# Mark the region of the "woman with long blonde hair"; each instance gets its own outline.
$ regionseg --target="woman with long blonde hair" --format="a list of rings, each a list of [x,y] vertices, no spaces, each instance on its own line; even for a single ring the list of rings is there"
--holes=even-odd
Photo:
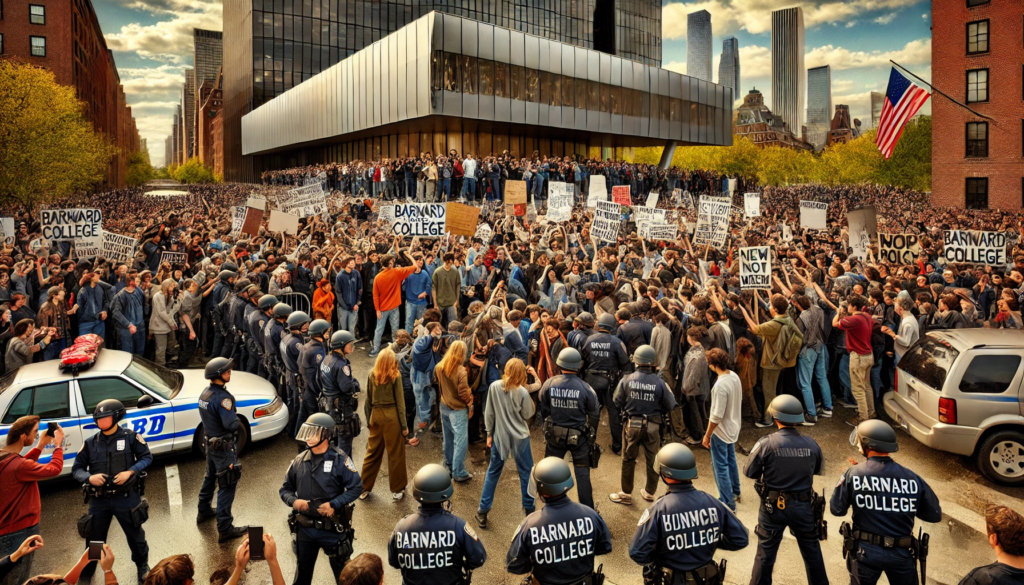
[[[399,500],[403,497],[407,481],[405,442],[404,438],[409,432],[406,421],[404,391],[395,353],[389,348],[384,348],[378,355],[373,369],[368,377],[364,411],[369,432],[366,455],[363,462],[361,476],[363,484],[363,492],[359,497],[364,500],[372,491],[386,451],[388,460],[390,489],[394,500]]]
[[[464,461],[468,446],[468,424],[473,412],[473,394],[468,383],[468,376],[465,366],[467,350],[465,343],[461,341],[454,341],[442,359],[435,367],[435,373],[440,390],[441,400],[440,409],[443,433],[443,449],[446,466],[451,470],[454,481],[461,482],[470,480],[473,476],[465,468]]]
[[[487,515],[492,506],[496,487],[502,473],[506,459],[514,456],[519,476],[523,508],[527,515],[535,510],[535,499],[527,493],[533,462],[528,421],[534,414],[534,404],[530,394],[541,387],[536,371],[531,367],[527,367],[519,358],[510,358],[505,366],[503,378],[492,383],[488,389],[484,415],[487,432],[487,446],[492,451],[476,518],[478,524],[482,529],[487,527]],[[527,386],[527,374],[533,375],[535,383]]]

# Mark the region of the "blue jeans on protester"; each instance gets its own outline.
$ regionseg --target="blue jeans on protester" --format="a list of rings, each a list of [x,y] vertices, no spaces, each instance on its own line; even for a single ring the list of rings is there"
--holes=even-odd
[[[411,377],[416,404],[415,405],[417,414],[420,421],[426,423],[430,423],[430,412],[434,397],[434,392],[430,390],[431,378],[430,373],[411,370]]]
[[[495,178],[493,179],[489,179],[491,185],[492,191],[491,196],[487,199],[492,200],[501,200],[502,197],[499,178]]]
[[[799,353],[798,370],[798,383],[803,396],[806,412],[811,416],[817,416],[813,392],[812,381],[816,379],[821,389],[824,409],[832,410],[832,401],[831,392],[827,377],[828,354],[825,346],[821,345],[817,351],[806,347]]]
[[[870,371],[870,380],[876,403],[878,400],[879,402],[882,386],[881,371],[883,363],[882,359],[878,359],[872,367]]]
[[[40,534],[39,523],[26,528],[0,536],[0,558],[8,557],[15,552],[28,537]],[[7,574],[6,579],[0,579],[0,583],[9,583],[13,585],[20,585],[34,575],[32,568],[34,553],[21,558],[12,568],[11,572]]]
[[[444,199],[438,198],[439,201],[446,201],[450,199],[451,191],[451,179],[439,179],[438,184],[438,191],[439,195],[443,196]]]
[[[79,322],[79,335],[94,334],[98,335],[102,338],[105,333],[105,322],[97,320],[98,321],[83,322]]]
[[[406,330],[411,335],[414,328],[415,319],[421,318],[427,307],[425,303],[421,305],[409,302],[406,302]]]
[[[381,316],[377,321],[374,338],[373,348],[371,353],[375,356],[379,353],[381,347],[381,343],[386,324],[390,321],[392,336],[399,330],[399,316],[400,308],[396,306],[393,310],[382,311]]]
[[[533,463],[530,438],[515,441],[511,448],[511,455],[515,460],[520,481],[523,508],[528,511],[535,511],[535,499],[527,492]],[[496,486],[502,474],[505,462],[499,455],[499,447],[496,441],[492,443],[490,464],[487,470],[479,507],[479,511],[486,513],[492,508]]]
[[[118,327],[118,335],[121,351],[127,352],[136,355],[142,356],[145,349],[146,332],[144,327],[136,327],[136,334],[131,334],[127,328],[122,328]]]
[[[852,404],[856,406],[857,402],[852,394],[852,388],[849,370],[849,362],[850,364],[849,352],[843,354],[840,359],[838,372],[840,383],[842,387],[844,400],[848,404]]]
[[[468,444],[468,409],[454,410],[441,403],[440,408],[442,422],[445,465],[451,470],[453,478],[457,479],[469,476],[464,464]]]
[[[339,307],[339,330],[346,331],[354,335],[356,334],[357,320],[357,312],[344,310]]]
[[[475,200],[476,196],[476,192],[477,180],[472,177],[466,177],[463,182],[461,196],[471,201]]]
[[[735,452],[735,445],[724,441],[712,433],[710,444],[710,448],[715,479],[719,492],[719,500],[735,512],[736,507],[735,498],[740,495],[740,488],[739,475]]]
[[[50,344],[45,347],[43,351],[43,356],[45,360],[50,360],[58,358],[62,350],[66,348],[66,338],[60,338],[62,339],[52,340]]]

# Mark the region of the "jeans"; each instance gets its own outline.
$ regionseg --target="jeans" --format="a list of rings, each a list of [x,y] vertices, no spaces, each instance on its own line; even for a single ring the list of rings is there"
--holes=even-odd
[[[502,196],[499,178],[489,179],[491,186],[492,192],[489,198],[491,200],[501,200]]]
[[[406,305],[406,330],[411,335],[414,328],[415,321],[421,317],[427,308],[425,304],[418,304],[407,302]]]
[[[433,403],[434,393],[431,389],[431,377],[429,372],[420,372],[412,369],[411,376],[416,403],[415,405],[416,411],[421,422],[426,423],[430,423],[431,407]],[[409,409],[409,404],[405,406]]]
[[[339,307],[339,330],[346,331],[354,335],[356,334],[357,320],[357,312],[345,310]]]
[[[439,201],[446,201],[450,199],[451,193],[451,179],[439,179],[439,195],[443,195],[443,198],[438,198]]]
[[[58,358],[60,356],[60,352],[66,347],[66,339],[62,338],[60,339],[52,340],[50,344],[45,347],[43,351],[43,356],[45,360],[50,360]]]
[[[0,536],[0,558],[6,557],[16,552],[23,542],[30,536],[39,535],[39,524]],[[26,556],[22,557],[5,579],[0,579],[0,585],[20,585],[33,576],[32,567],[34,552]]]
[[[454,321],[458,320],[457,315],[456,308],[453,306],[446,307],[439,307],[441,314],[441,322],[446,331],[448,324]]]
[[[121,346],[121,350],[136,355],[142,356],[145,349],[146,332],[144,327],[137,326],[135,334],[131,334],[127,328],[118,328],[118,335]]]
[[[407,199],[411,200],[415,197],[416,191],[416,182],[415,178],[410,178],[405,181],[406,190],[404,196]]]
[[[467,177],[463,181],[461,193],[462,197],[472,201],[476,199],[476,190],[477,182],[475,178]]]
[[[375,330],[373,347],[371,353],[375,355],[380,352],[381,343],[386,324],[390,321],[392,336],[399,330],[399,306],[381,313],[381,317],[377,322]]]
[[[843,396],[846,403],[851,404],[856,404],[856,402],[851,391],[851,381],[849,368],[850,354],[845,352],[840,359],[838,367],[838,371],[840,383],[843,389]]]
[[[881,373],[883,362],[880,358],[870,370],[870,380],[873,391],[874,401],[879,402],[881,395],[882,382]]]
[[[453,478],[463,478],[468,475],[464,463],[468,445],[468,409],[456,410],[451,409],[442,403],[440,407],[443,429],[443,449],[446,466],[451,470]]]
[[[89,322],[79,322],[79,335],[94,334],[98,335],[102,338],[105,332],[105,321],[91,321]]]
[[[719,500],[725,504],[734,511],[736,507],[735,498],[740,495],[739,473],[735,453],[735,445],[724,441],[716,435],[712,434],[710,443],[711,447],[712,464],[719,493]]]
[[[535,509],[535,499],[527,493],[533,462],[530,438],[515,441],[511,448],[511,455],[515,460],[519,476],[522,500],[522,505],[525,510],[531,511]],[[497,442],[492,442],[491,457],[484,484],[479,507],[479,511],[486,513],[492,508],[495,490],[504,468],[505,460],[501,459]]]
[[[812,384],[812,379],[816,379],[821,389],[824,409],[832,410],[832,403],[831,392],[827,377],[827,367],[828,359],[827,350],[823,344],[817,351],[805,347],[799,355],[797,374],[799,386],[802,393],[806,411],[811,416],[817,416]]]

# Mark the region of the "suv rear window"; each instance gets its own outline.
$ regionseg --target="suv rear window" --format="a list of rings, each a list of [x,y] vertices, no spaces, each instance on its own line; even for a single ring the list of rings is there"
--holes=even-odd
[[[938,342],[934,338],[926,336],[906,352],[899,362],[898,368],[938,391],[942,390],[948,372],[960,352],[952,347]]]
[[[979,355],[974,357],[963,376],[959,386],[960,391],[966,393],[1002,393],[1006,391],[1014,378],[1021,362],[1020,355]]]

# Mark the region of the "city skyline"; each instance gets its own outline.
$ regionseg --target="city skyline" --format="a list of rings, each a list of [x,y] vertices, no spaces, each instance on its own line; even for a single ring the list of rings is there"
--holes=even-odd
[[[806,87],[807,71],[805,67],[805,31],[802,7],[792,7],[778,10],[772,12],[771,38],[771,111],[782,118],[790,131],[797,137],[801,137],[806,104]]]
[[[828,65],[809,69],[807,73],[807,104],[806,123],[808,131],[808,142],[814,144],[816,148],[821,148],[827,141],[830,125],[834,112],[831,91],[831,71]]]
[[[688,26],[687,39],[687,75],[706,81],[714,81],[712,62],[713,52],[713,32],[711,14],[704,9],[687,15]]]
[[[734,100],[741,98],[740,92],[741,84],[741,65],[739,53],[739,45],[738,40],[734,37],[726,37],[723,41],[723,50],[719,63],[718,74],[719,76],[717,81],[720,85],[727,86],[733,89]]]

